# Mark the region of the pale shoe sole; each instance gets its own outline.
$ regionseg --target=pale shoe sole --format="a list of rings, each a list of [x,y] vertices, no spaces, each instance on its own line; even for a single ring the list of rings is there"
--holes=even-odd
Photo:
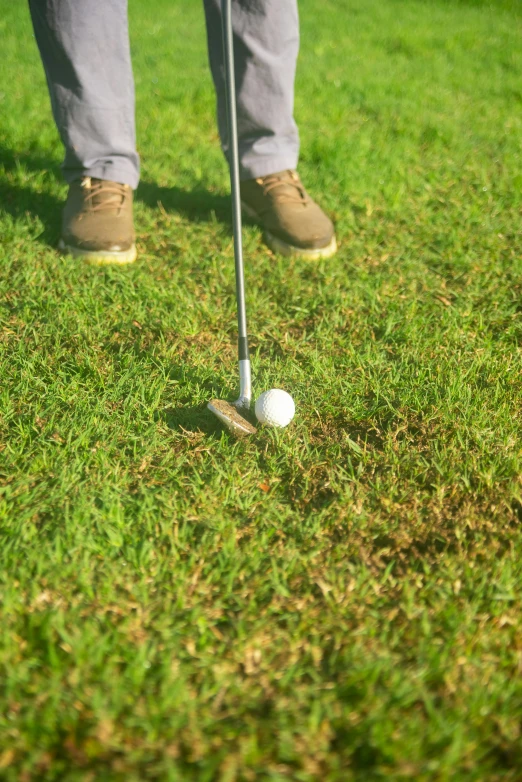
[[[58,246],[61,251],[76,258],[84,260],[89,263],[95,265],[110,265],[108,264],[122,265],[129,264],[135,261],[137,255],[136,246],[133,244],[127,251],[94,251],[84,250],[68,245],[61,239]]]

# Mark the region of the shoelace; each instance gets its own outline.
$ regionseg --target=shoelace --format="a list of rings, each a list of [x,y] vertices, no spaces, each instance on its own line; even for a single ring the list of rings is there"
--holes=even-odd
[[[256,182],[263,187],[263,195],[265,196],[276,188],[283,186],[291,189],[278,195],[279,202],[306,204],[308,200],[307,194],[296,172],[290,171],[284,172],[289,176],[271,175],[257,178]]]
[[[94,212],[117,208],[123,206],[128,194],[128,187],[123,184],[85,177],[82,181],[81,187],[87,191],[86,198],[90,209]],[[98,200],[99,195],[103,197]]]

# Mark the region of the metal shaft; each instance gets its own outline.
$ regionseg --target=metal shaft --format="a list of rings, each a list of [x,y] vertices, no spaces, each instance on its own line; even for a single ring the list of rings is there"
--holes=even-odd
[[[240,397],[236,405],[248,407],[251,399],[251,386],[246,314],[242,236],[241,208],[236,100],[232,19],[231,0],[221,0],[225,76],[228,134],[228,143],[231,190],[236,289],[238,328],[238,352],[240,379]]]

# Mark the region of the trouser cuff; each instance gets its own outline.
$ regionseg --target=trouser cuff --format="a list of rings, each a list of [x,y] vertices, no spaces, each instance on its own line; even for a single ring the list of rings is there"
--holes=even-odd
[[[63,174],[65,181],[69,184],[75,180],[85,177],[89,177],[112,181],[128,185],[134,190],[137,188],[139,181],[139,174],[131,164],[125,165],[121,163],[116,165],[112,164],[105,164],[101,163],[90,168],[76,169],[63,169]]]
[[[266,158],[262,158],[257,161],[252,161],[247,165],[240,165],[240,179],[243,180],[253,179],[265,176],[289,169],[294,170],[297,168],[298,158],[297,154],[282,157]]]

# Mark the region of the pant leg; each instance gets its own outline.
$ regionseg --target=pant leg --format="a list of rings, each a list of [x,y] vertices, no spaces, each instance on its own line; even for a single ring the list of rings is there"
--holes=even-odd
[[[299,32],[297,0],[232,0],[232,15],[234,38],[240,168],[241,179],[249,179],[283,170],[296,168],[299,151],[298,131],[293,116],[295,70],[299,44]],[[227,131],[220,0],[204,0],[206,18],[209,59],[217,96],[218,125],[223,149],[227,155]]]
[[[36,38],[48,83],[54,117],[65,148],[63,171],[66,181],[70,182],[84,175],[121,182],[135,188],[139,178],[139,158],[136,151],[134,89],[128,34],[127,0],[29,0],[30,9]]]

